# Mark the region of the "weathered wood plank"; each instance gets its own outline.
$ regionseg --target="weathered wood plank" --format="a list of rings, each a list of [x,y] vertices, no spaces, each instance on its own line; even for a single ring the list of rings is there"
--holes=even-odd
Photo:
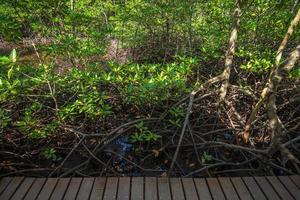
[[[29,200],[36,199],[36,198],[40,192],[43,187],[45,182],[46,182],[46,178],[37,178],[32,185],[26,195],[24,199],[27,200]]]
[[[81,186],[77,195],[77,198],[75,199],[82,200],[88,200],[91,192],[94,181],[94,178],[83,178],[83,182],[82,180]]]
[[[296,199],[300,197],[300,190],[293,182],[289,177],[285,176],[280,176],[278,177],[280,180],[285,186],[293,196]]]
[[[292,175],[294,176],[289,176],[289,177],[295,184],[299,189],[300,187],[300,176],[296,175]]]
[[[11,197],[18,188],[20,184],[21,184],[24,179],[24,177],[17,177],[13,178],[9,184],[0,196],[0,199],[3,200],[7,200],[11,198]]]
[[[145,200],[156,200],[158,196],[157,185],[157,178],[155,177],[146,177],[145,180]]]
[[[220,186],[218,181],[217,178],[207,178],[207,183],[211,192],[211,194],[214,200],[224,200],[225,198],[225,197]]]
[[[142,177],[133,177],[131,181],[132,181],[131,186],[131,199],[134,200],[143,200],[144,198],[144,178]]]
[[[183,186],[186,199],[191,200],[198,200],[197,190],[196,190],[194,182],[192,178],[183,178],[182,181]]]
[[[128,177],[120,177],[119,180],[119,185],[117,199],[120,200],[129,200],[130,196],[130,188],[131,190],[130,185],[131,179]]]
[[[118,178],[116,177],[108,177],[107,179],[106,188],[105,188],[103,200],[112,200],[116,199],[117,195],[118,183]]]
[[[250,192],[255,200],[266,200],[266,197],[265,196],[255,181],[253,177],[243,177],[243,179]]]
[[[4,191],[10,182],[13,178],[7,177],[3,177],[5,178],[1,178],[0,181],[0,194]]]
[[[259,185],[262,190],[267,198],[273,200],[278,200],[280,199],[272,187],[268,182],[266,178],[264,177],[254,177],[256,181]]]
[[[71,179],[69,178],[60,178],[58,181],[56,186],[52,194],[50,199],[53,200],[59,200],[63,199],[64,195],[66,192],[68,186]]]
[[[65,200],[72,200],[76,199],[77,194],[81,184],[82,180],[82,178],[71,178],[71,180],[67,190],[64,197]]]
[[[26,178],[22,183],[17,190],[13,195],[11,198],[12,200],[16,200],[23,199],[34,182],[35,180],[35,178]]]
[[[104,177],[98,177],[96,178],[95,179],[94,184],[91,192],[90,199],[91,200],[102,200],[105,188],[106,182],[106,178]]]
[[[159,200],[171,200],[171,195],[170,190],[169,179],[166,177],[161,177],[163,178],[158,178],[158,192]]]
[[[58,180],[57,178],[48,178],[44,186],[39,194],[37,198],[37,200],[44,200],[49,199],[51,195],[53,190],[55,187]]]
[[[233,184],[240,198],[244,200],[251,200],[253,199],[251,195],[243,181],[240,177],[233,177],[235,178],[231,178]]]
[[[170,178],[171,190],[172,196],[172,200],[185,200],[185,196],[184,194],[182,182],[180,178]]]
[[[231,182],[230,178],[226,178],[228,177],[224,178],[218,178],[221,186],[223,189],[225,195],[227,199],[234,200],[238,200],[239,198],[236,192],[232,183]]]
[[[279,194],[282,199],[289,200],[293,200],[293,198],[285,188],[282,184],[277,177],[273,176],[268,176],[267,178],[275,190],[276,190],[277,194]]]
[[[34,199],[39,199],[43,200],[47,199],[58,200],[64,199],[93,200],[111,199],[126,200],[154,200],[152,199],[169,200],[228,199],[232,200],[239,199],[253,199],[264,200],[269,199],[273,200],[280,199],[299,199],[300,195],[300,176],[281,176],[279,177],[271,176],[269,177],[236,177],[230,178],[226,177],[216,178],[172,178],[162,177],[158,178],[152,177],[119,177],[113,177],[107,178],[103,177],[91,178],[32,178],[14,177],[16,178],[4,178],[0,179],[0,187],[3,191],[0,197],[1,200],[10,199],[16,200],[21,199],[29,200]]]
[[[198,193],[200,200],[203,199],[207,200],[211,200],[212,198],[207,184],[205,179],[203,178],[199,179],[201,178],[195,178],[194,180]]]

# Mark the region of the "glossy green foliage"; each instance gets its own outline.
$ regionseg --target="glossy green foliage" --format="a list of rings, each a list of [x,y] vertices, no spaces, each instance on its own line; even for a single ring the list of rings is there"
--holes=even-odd
[[[157,134],[152,132],[145,126],[143,122],[141,122],[135,126],[137,130],[137,132],[136,132],[130,136],[130,140],[132,143],[143,142],[150,142],[157,141],[161,136]]]
[[[54,161],[58,161],[61,160],[61,156],[60,158],[57,154],[57,151],[53,148],[47,148],[43,150],[41,154],[44,158],[50,160]]]
[[[241,48],[236,54],[237,56],[246,60],[245,64],[241,64],[240,67],[241,69],[252,72],[259,73],[267,72],[273,65],[273,61],[275,56],[275,53],[270,50],[260,51],[253,50],[251,51]]]
[[[0,111],[1,117],[1,129],[9,126],[14,127],[31,138],[43,138],[49,136],[57,131],[61,125],[75,123],[83,119],[91,121],[97,121],[105,119],[105,117],[113,115],[121,106],[125,106],[129,104],[142,107],[148,104],[162,104],[172,98],[178,97],[192,89],[192,85],[187,84],[188,79],[187,77],[197,63],[196,59],[182,57],[178,57],[174,63],[169,63],[164,65],[152,64],[145,65],[139,64],[130,64],[122,65],[114,63],[110,63],[105,70],[101,65],[92,66],[86,69],[80,69],[74,68],[68,73],[59,75],[55,70],[55,67],[46,65],[40,65],[36,67],[31,66],[19,65],[16,61],[16,51],[13,51],[9,57],[2,57],[1,71],[0,76],[0,102],[3,107]],[[155,141],[160,137],[142,125],[137,126],[138,131],[136,136],[135,141]],[[182,111],[175,108],[172,112],[175,118],[182,117]],[[113,98],[111,91],[111,87],[116,88]],[[117,104],[113,101],[116,97],[119,99]]]
[[[290,72],[290,77],[293,78],[300,78],[300,67],[296,67],[295,69]]]
[[[212,162],[213,156],[208,153],[205,151],[204,152],[201,158],[201,162],[204,164],[206,164],[210,162],[211,160]]]
[[[2,38],[5,40],[10,41],[14,41],[19,40],[22,38],[22,34],[21,31],[22,25],[15,16],[12,16],[11,13],[14,12],[14,8],[1,3],[0,6],[0,38]]]
[[[14,127],[32,138],[42,138],[57,133],[62,124],[75,124],[80,121],[101,122],[119,112],[133,108],[137,110],[149,106],[161,106],[168,105],[194,89],[199,82],[220,72],[223,68],[224,57],[228,44],[235,1],[229,0],[213,0],[209,1],[183,0],[158,1],[150,0],[109,1],[99,0],[78,0],[72,9],[69,1],[53,0],[48,1],[32,0],[20,1],[3,0],[0,6],[0,40],[16,41],[30,37],[45,38],[49,39],[49,44],[37,45],[41,55],[47,54],[45,59],[36,66],[17,63],[18,57],[15,50],[9,55],[0,57],[0,129]],[[237,50],[234,59],[235,70],[239,73],[267,74],[273,66],[276,50],[299,6],[293,7],[294,0],[254,0],[252,1],[241,1],[242,12],[238,34]],[[167,125],[180,128],[185,112],[184,108],[178,107],[170,109]],[[130,139],[134,142],[159,140],[159,136],[140,126]],[[296,45],[300,38],[300,31],[297,27],[288,44],[283,57]],[[125,50],[129,52],[124,62],[116,62],[110,57],[118,57]],[[299,78],[299,67],[290,72],[290,78]],[[117,44],[112,51],[112,56],[108,44],[115,39]],[[242,87],[249,88],[245,80]],[[200,71],[203,65],[203,78]],[[66,71],[60,72],[61,68]]]
[[[73,102],[68,103],[67,105],[62,108],[61,109],[59,114],[60,114],[62,120],[71,119],[76,119],[76,116],[83,114],[92,119],[96,119],[98,117],[102,117],[111,114],[111,107],[107,104],[105,104],[105,99],[107,99],[107,96],[103,93],[99,92],[95,89],[87,89],[84,91],[81,92],[83,93],[78,94],[77,99]]]
[[[0,37],[4,39],[19,39],[37,34],[42,37],[50,37],[53,42],[48,48],[48,52],[70,58],[74,66],[87,65],[87,57],[104,54],[108,43],[112,38],[120,41],[118,48],[128,48],[136,52],[135,59],[149,62],[160,62],[173,59],[174,55],[197,55],[203,62],[212,59],[221,59],[228,44],[228,38],[232,21],[232,13],[235,7],[235,1],[229,0],[215,0],[207,1],[185,0],[158,1],[146,0],[115,1],[93,0],[81,0],[75,1],[74,8],[70,5],[71,1],[63,0],[41,1],[37,0],[17,1],[4,0],[0,8]],[[290,21],[299,7],[299,5],[294,6],[294,0],[260,0],[248,1],[241,1],[242,14],[240,26],[238,46],[248,52],[253,53],[270,51],[274,53],[276,47],[283,36]],[[255,61],[250,59],[245,62],[251,62],[246,68],[257,68]],[[300,39],[299,28],[293,35],[294,42]],[[266,65],[262,55],[257,61]]]
[[[122,87],[122,93],[125,98],[126,102],[135,104],[152,103],[159,103],[168,99],[172,96],[175,97],[179,96],[183,93],[190,91],[187,84],[187,76],[192,70],[196,63],[194,60],[188,59],[179,60],[177,62],[171,63],[164,65],[158,64],[146,65],[142,65],[134,64],[112,67],[112,72],[109,73],[109,77],[107,80],[124,86],[126,87]]]
[[[0,109],[0,130],[4,129],[9,124],[11,120],[9,114],[5,109],[1,108]]]
[[[169,111],[170,113],[171,119],[169,119],[169,121],[172,126],[181,127],[181,122],[185,115],[185,112],[183,108],[181,107],[174,107]]]

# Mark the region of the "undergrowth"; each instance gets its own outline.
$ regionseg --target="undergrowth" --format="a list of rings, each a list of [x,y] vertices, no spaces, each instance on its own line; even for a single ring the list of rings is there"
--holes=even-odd
[[[138,64],[129,64],[123,65],[115,63],[109,63],[108,69],[104,69],[101,65],[96,65],[83,69],[74,68],[63,74],[57,74],[55,66],[50,65],[28,66],[19,65],[15,60],[16,54],[14,58],[2,57],[0,80],[1,129],[12,128],[16,128],[21,132],[32,138],[39,138],[56,133],[56,129],[62,124],[71,124],[77,120],[83,119],[94,121],[104,120],[107,116],[111,116],[120,110],[122,106],[133,106],[142,107],[147,104],[156,105],[160,105],[172,98],[177,98],[190,91],[193,86],[188,84],[188,76],[196,65],[195,59],[179,57],[174,63],[164,64],[150,64],[146,65]]]

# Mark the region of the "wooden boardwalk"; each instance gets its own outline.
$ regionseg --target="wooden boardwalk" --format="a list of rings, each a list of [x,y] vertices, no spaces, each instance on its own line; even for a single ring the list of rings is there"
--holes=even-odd
[[[139,177],[104,177],[90,178],[35,178],[13,177],[8,177],[0,179],[0,200],[12,199],[16,200],[20,199],[31,200],[44,200],[49,199],[54,200],[67,199],[92,200],[96,199],[103,200],[124,200],[128,199],[137,200],[193,200],[226,199],[231,200],[240,199],[279,200],[300,199],[300,176],[287,176],[277,177],[271,176],[269,177],[246,177],[224,178],[169,178]]]

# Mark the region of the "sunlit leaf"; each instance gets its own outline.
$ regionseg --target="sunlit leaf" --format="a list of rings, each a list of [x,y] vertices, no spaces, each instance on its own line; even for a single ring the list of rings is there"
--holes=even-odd
[[[17,58],[17,54],[15,49],[13,49],[10,55],[10,58],[11,62],[14,62],[12,63],[16,62]]]
[[[8,70],[7,75],[8,79],[11,79],[13,71],[13,67],[12,67]]]

